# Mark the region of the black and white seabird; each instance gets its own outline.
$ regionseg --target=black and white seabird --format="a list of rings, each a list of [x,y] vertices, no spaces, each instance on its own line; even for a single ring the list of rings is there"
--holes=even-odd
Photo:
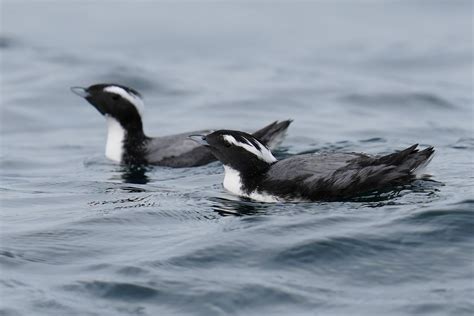
[[[430,161],[434,152],[433,146],[420,151],[414,145],[404,150],[384,156],[371,156],[360,153],[329,153],[297,155],[278,161],[264,144],[252,135],[243,132],[228,130],[220,130],[206,135],[191,135],[190,138],[201,144],[209,147],[212,152],[223,164],[225,171],[223,185],[225,189],[236,195],[263,202],[304,201],[329,201],[346,200],[368,192],[389,188],[410,183]]]
[[[133,89],[117,84],[96,84],[87,88],[79,87],[71,87],[72,92],[84,98],[106,117],[108,127],[106,149],[106,157],[117,162],[129,165],[139,165],[148,164],[172,167],[193,167],[210,163],[216,159],[208,149],[189,139],[188,134],[207,134],[213,130],[205,130],[161,137],[148,137],[144,134],[142,120],[144,109],[144,103],[140,94]],[[254,133],[267,146],[274,148],[280,144],[284,137],[291,120],[280,122],[276,121]]]

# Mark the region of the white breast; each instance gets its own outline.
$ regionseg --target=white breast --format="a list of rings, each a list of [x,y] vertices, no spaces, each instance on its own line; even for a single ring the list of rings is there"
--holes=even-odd
[[[106,157],[112,160],[117,162],[121,162],[123,153],[123,142],[125,138],[125,130],[121,125],[114,117],[106,116],[108,130],[107,132],[106,155]]]

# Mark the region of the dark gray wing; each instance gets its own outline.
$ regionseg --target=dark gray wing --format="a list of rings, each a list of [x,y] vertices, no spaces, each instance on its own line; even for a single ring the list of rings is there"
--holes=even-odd
[[[364,156],[360,154],[342,153],[323,153],[319,154],[306,154],[295,156],[281,160],[272,165],[270,169],[267,173],[267,178],[270,180],[297,180],[306,179],[311,177],[318,178],[323,178],[332,174],[337,170],[348,165],[349,162],[357,158]]]
[[[292,120],[286,120],[281,122],[276,121],[253,133],[252,135],[258,139],[271,150],[276,149],[282,142],[286,135],[287,130],[289,126],[292,122]]]
[[[146,155],[147,159],[150,164],[172,167],[190,167],[204,165],[216,160],[210,151],[206,148],[189,139],[188,136],[194,134],[207,134],[213,131],[209,130],[202,130],[200,131],[196,131],[161,137],[151,138],[148,144],[148,150]]]
[[[147,146],[148,150],[146,156],[148,163],[155,165],[165,166],[178,168],[183,167],[192,167],[204,165],[217,160],[208,149],[200,145],[188,138],[189,135],[198,134],[209,134],[212,130],[202,130],[161,137],[152,138],[148,141]],[[292,121],[288,120],[280,122],[276,121],[268,125],[254,133],[263,143],[273,148],[279,144],[285,136],[287,129]]]
[[[416,144],[400,152],[384,156],[369,156],[361,154],[339,154],[307,155],[286,159],[273,165],[268,173],[263,185],[283,196],[297,192],[301,197],[313,200],[331,200],[352,197],[362,193],[407,183],[414,178],[418,169],[429,162],[434,152],[432,147],[419,151]]]
[[[311,200],[316,200],[331,199],[335,192],[332,188],[328,188],[325,183],[326,179],[330,179],[337,171],[345,168],[351,164],[355,159],[362,159],[367,156],[360,154],[336,153],[323,153],[321,154],[307,154],[291,157],[277,162],[271,166],[264,179],[256,188],[259,191],[265,191],[280,197],[290,200],[296,199]]]

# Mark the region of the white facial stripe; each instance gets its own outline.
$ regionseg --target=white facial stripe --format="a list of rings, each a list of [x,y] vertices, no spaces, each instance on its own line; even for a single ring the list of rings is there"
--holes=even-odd
[[[144,111],[144,103],[140,96],[128,92],[124,89],[120,87],[116,86],[109,86],[104,89],[104,91],[120,95],[122,97],[127,100],[132,104],[134,105],[140,115],[142,115]]]
[[[226,141],[230,144],[241,147],[257,156],[260,159],[268,163],[272,163],[276,161],[276,159],[272,154],[270,150],[269,150],[262,144],[256,140],[255,140],[259,145],[260,143],[260,149],[256,148],[251,142],[244,138],[247,142],[248,143],[243,143],[236,140],[233,136],[229,135],[224,135],[223,137],[225,141]]]

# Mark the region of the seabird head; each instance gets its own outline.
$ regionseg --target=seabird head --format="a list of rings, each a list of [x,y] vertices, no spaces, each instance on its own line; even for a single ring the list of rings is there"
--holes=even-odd
[[[142,120],[142,116],[144,109],[144,104],[141,96],[138,92],[131,88],[116,84],[96,84],[87,88],[79,87],[72,87],[70,91],[84,98],[98,110],[104,116],[113,118],[119,122],[125,129],[133,128],[139,123],[141,129]]]
[[[142,118],[142,114],[144,110],[144,104],[141,95],[133,89],[117,84],[96,84],[87,88],[79,87],[72,87],[70,91],[84,98],[97,109],[100,113],[106,117],[108,126],[106,150],[106,156],[110,159],[118,162],[122,162],[124,151],[124,143],[126,139],[132,139],[134,143],[138,143],[145,138],[143,131]]]
[[[273,163],[277,161],[269,149],[253,136],[244,132],[229,130],[219,130],[206,135],[191,135],[190,138],[203,145],[208,147],[216,157],[222,162],[224,166],[243,173],[250,174],[266,171]]]

